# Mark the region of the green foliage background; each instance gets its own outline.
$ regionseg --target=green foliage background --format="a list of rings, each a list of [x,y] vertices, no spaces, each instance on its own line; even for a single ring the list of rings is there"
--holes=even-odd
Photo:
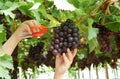
[[[54,0],[1,0],[0,3],[0,14],[5,16],[4,18],[4,22],[11,26],[10,27],[13,34],[14,32],[14,21],[15,19],[17,23],[17,27],[19,27],[19,25],[22,21],[18,18],[16,18],[16,14],[13,13],[14,10],[20,10],[20,12],[24,15],[28,16],[32,19],[34,19],[38,21],[40,23],[51,28],[57,26],[63,22],[67,19],[72,19],[80,30],[81,38],[84,38],[84,42],[81,43],[86,44],[89,46],[90,52],[94,51],[92,50],[96,51],[95,53],[99,55],[100,53],[105,54],[101,52],[100,51],[98,42],[96,38],[99,31],[98,29],[92,27],[92,23],[94,22],[98,22],[102,19],[104,19],[104,21],[102,24],[106,26],[109,29],[115,32],[116,32],[120,31],[120,5],[120,1],[116,2],[109,6],[110,12],[112,12],[108,15],[105,15],[100,9],[100,3],[104,0],[66,0],[71,4],[73,5],[77,8],[73,11],[65,10],[58,10],[54,4]],[[53,34],[53,29],[50,29],[48,33],[44,36],[38,39],[33,38],[29,39],[22,40],[19,45],[19,57],[18,55],[19,62],[22,62],[23,60],[22,58],[28,54],[28,52],[30,45],[32,45],[36,44],[40,41],[44,42],[45,44],[45,51],[44,53],[46,54],[50,43],[50,39]],[[3,24],[1,22],[0,24],[0,47],[1,47],[3,42],[6,41],[6,31]],[[84,49],[80,49],[79,51],[78,49],[78,57],[81,59],[86,57],[86,53],[89,52]],[[114,45],[114,41],[110,41],[113,43]],[[20,66],[22,65],[20,64],[19,64]],[[1,60],[0,63],[1,64]],[[1,72],[0,74],[1,76]],[[0,67],[1,69],[1,66]]]

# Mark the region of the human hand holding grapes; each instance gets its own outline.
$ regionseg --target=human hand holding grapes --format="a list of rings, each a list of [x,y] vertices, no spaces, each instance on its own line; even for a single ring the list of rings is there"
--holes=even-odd
[[[67,53],[63,53],[61,56],[60,54],[56,55],[56,60],[55,65],[56,63],[55,67],[56,65],[55,70],[55,72],[54,79],[59,79],[63,79],[64,75],[64,74],[68,69],[72,63],[75,56],[76,56],[77,50],[77,49],[72,50],[74,51],[70,51],[70,49],[67,49]],[[60,78],[58,78],[58,77],[59,77]]]

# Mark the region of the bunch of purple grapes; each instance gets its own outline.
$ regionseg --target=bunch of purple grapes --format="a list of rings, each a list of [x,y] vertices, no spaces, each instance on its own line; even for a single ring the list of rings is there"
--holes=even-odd
[[[104,26],[98,23],[93,23],[93,27],[94,27],[99,29],[99,32],[97,38],[101,48],[100,50],[103,52],[112,52],[112,45],[109,40],[109,39],[112,34],[112,32]]]
[[[31,61],[36,62],[37,65],[41,65],[40,64],[44,63],[44,62],[46,58],[43,54],[44,50],[44,43],[43,42],[39,42],[36,46],[31,46],[29,52],[28,56],[29,60],[33,60]]]
[[[67,18],[66,22],[63,23],[59,26],[54,28],[54,35],[51,40],[51,44],[49,50],[51,52],[55,55],[57,55],[59,53],[66,53],[67,52],[67,48],[70,48],[68,49],[72,50],[78,47],[80,39],[79,29],[75,26],[72,20],[68,19]]]

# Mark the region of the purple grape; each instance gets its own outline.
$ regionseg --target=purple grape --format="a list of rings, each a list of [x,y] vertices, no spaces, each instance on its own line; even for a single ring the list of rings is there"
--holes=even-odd
[[[68,42],[73,42],[73,37],[69,37],[68,40]]]
[[[74,37],[74,41],[78,41],[80,39],[78,37]]]
[[[80,30],[78,28],[74,28],[73,31],[74,32],[76,33]]]
[[[71,47],[72,45],[72,43],[68,43],[68,47]]]
[[[64,39],[65,38],[61,37],[58,39],[62,42]]]
[[[58,34],[62,37],[64,34],[65,33],[61,32]]]
[[[55,43],[58,44],[60,42],[59,39],[55,39]]]
[[[64,46],[67,47],[68,45],[68,43],[66,42],[64,42]]]
[[[78,33],[73,33],[73,36],[76,37],[78,36]]]
[[[63,43],[61,41],[59,44],[59,47],[63,47]]]
[[[72,29],[69,28],[68,31],[68,33],[72,33]]]
[[[59,53],[58,52],[55,48],[52,52],[55,56]]]
[[[59,38],[59,35],[57,34],[55,34],[55,38]]]
[[[49,49],[51,51],[55,48],[51,45]]]
[[[59,45],[57,44],[56,43],[54,47],[57,49],[59,48]]]
[[[63,29],[65,31],[67,31],[68,27],[66,26],[64,26]]]

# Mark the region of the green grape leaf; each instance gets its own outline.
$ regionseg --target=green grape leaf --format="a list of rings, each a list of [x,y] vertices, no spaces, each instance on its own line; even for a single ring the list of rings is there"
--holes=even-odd
[[[12,57],[9,55],[5,54],[1,54],[0,57],[0,66],[4,67],[5,68],[13,69],[13,64]]]
[[[3,27],[5,26],[1,25],[0,26],[0,41],[1,45],[3,41],[4,42],[6,39],[6,35],[5,31]]]
[[[39,23],[41,20],[40,15],[38,10],[34,10],[33,13],[35,18]]]
[[[34,2],[40,2],[41,3],[45,1],[43,0],[34,0]]]
[[[0,66],[0,77],[7,79],[11,79],[10,74],[9,76],[9,71],[7,69]]]
[[[120,31],[120,22],[110,22],[112,23],[108,23],[104,25],[107,26],[110,30],[115,32]]]
[[[98,31],[98,29],[96,28],[92,28],[93,20],[92,19],[88,19],[88,40],[90,40],[97,37]]]
[[[88,45],[89,43],[90,52],[91,52],[98,46],[98,42],[96,38],[92,38],[94,39],[89,40]]]
[[[22,13],[23,14],[29,16],[31,16],[31,10],[29,10],[33,5],[33,3],[28,2],[18,8]]]
[[[4,29],[2,23],[0,26],[0,32],[1,34]]]
[[[38,9],[41,4],[42,3],[36,3],[28,10],[34,10]]]
[[[39,8],[39,10],[45,18],[47,15],[47,13],[44,5],[41,5]]]
[[[10,16],[13,19],[15,18],[15,14],[12,13],[12,11],[19,7],[20,5],[18,3],[13,3],[11,4],[11,2],[8,3],[6,2],[6,3],[4,6],[8,7],[8,8],[2,10],[0,10],[0,14],[5,14],[5,16]],[[9,3],[9,6],[8,6]],[[11,4],[11,5],[10,4]]]
[[[47,18],[50,19],[50,23],[49,26],[52,27],[53,27],[60,24],[54,17],[48,14],[47,13]]]

